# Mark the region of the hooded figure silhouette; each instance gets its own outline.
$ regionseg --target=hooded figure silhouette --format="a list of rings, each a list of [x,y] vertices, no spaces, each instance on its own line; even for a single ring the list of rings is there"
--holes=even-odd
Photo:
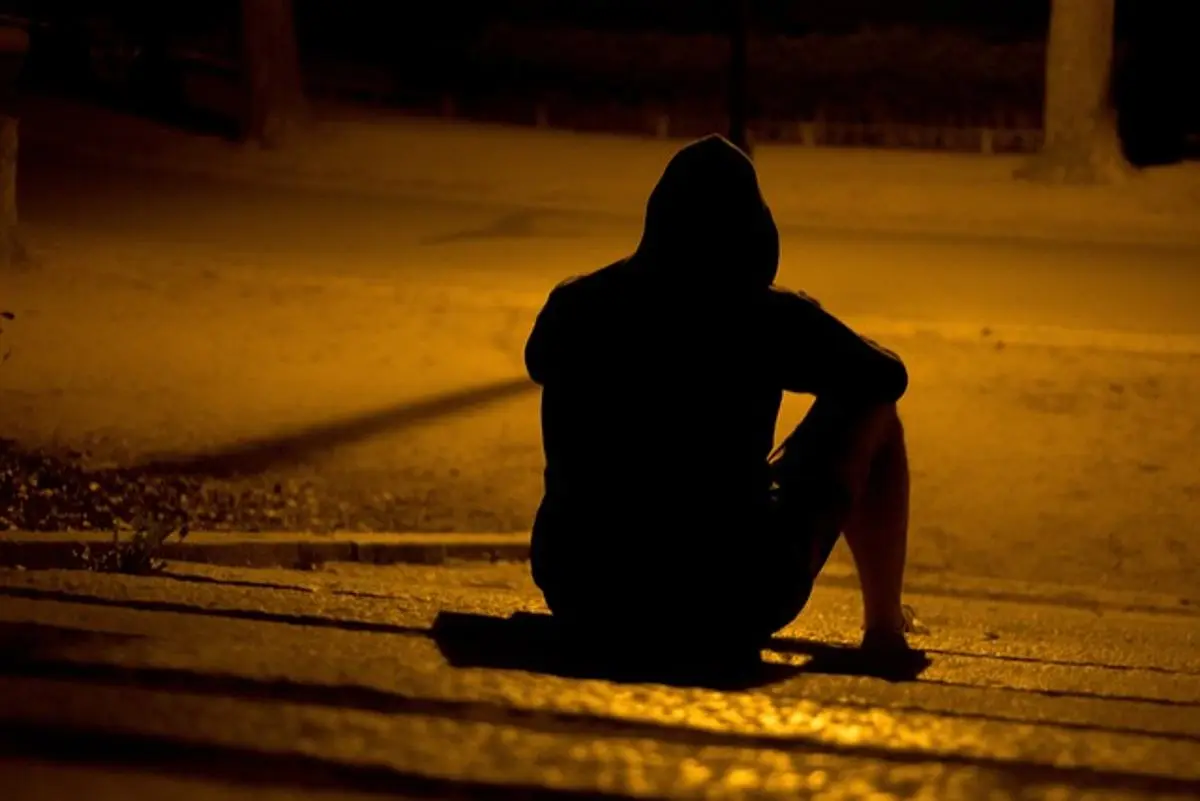
[[[639,631],[654,639],[760,642],[799,614],[811,590],[811,581],[838,537],[837,531],[814,533],[811,513],[781,515],[770,460],[783,391],[803,392],[857,406],[892,403],[904,393],[908,377],[898,357],[854,333],[805,295],[774,287],[780,252],[779,232],[761,193],[753,162],[726,139],[714,134],[687,145],[672,158],[649,198],[641,242],[632,256],[589,274],[565,280],[552,291],[526,343],[525,358],[530,377],[541,386],[545,494],[534,521],[531,559],[533,575],[555,616],[595,631],[610,631],[627,641]]]
[[[648,201],[643,235],[636,257],[645,269],[689,283],[693,288],[721,293],[759,291],[772,284],[776,276],[780,254],[778,230],[760,191],[756,171],[750,159],[732,143],[715,134],[688,145],[670,161]]]

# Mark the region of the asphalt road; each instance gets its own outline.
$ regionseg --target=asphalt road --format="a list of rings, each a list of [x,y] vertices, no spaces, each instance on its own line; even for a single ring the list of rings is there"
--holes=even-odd
[[[288,254],[319,263],[330,273],[372,271],[402,274],[411,263],[426,269],[446,252],[484,243],[499,252],[512,243],[540,243],[539,257],[525,262],[505,262],[488,272],[498,286],[548,286],[567,273],[602,265],[634,248],[639,234],[641,208],[623,215],[537,210],[486,203],[453,203],[422,198],[313,191],[147,175],[82,163],[27,158],[21,167],[21,214],[26,223],[72,237],[94,236],[195,247],[217,245],[236,252]],[[803,220],[780,219],[785,249],[779,282],[815,294],[843,314],[988,325],[1028,325],[1168,334],[1200,335],[1200,250],[1168,246],[1118,245],[997,238],[993,232],[981,237],[922,236],[917,234],[845,232],[806,226]]]
[[[384,795],[443,798],[682,797],[947,798],[1186,798],[1200,784],[1200,620],[1191,609],[1149,606],[1123,597],[1020,600],[934,588],[912,598],[932,633],[916,639],[931,662],[912,680],[881,681],[849,647],[856,633],[857,603],[846,576],[831,576],[798,621],[772,644],[758,673],[731,687],[652,676],[643,681],[621,680],[586,662],[558,659],[542,629],[509,616],[542,609],[522,565],[375,568],[334,564],[314,573],[197,568],[155,579],[79,573],[0,572],[0,782],[12,801],[66,798],[354,798]]]

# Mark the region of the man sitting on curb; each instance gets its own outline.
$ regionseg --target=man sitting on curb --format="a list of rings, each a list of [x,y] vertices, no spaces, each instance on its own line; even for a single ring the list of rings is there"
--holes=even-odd
[[[844,534],[859,573],[864,605],[864,648],[904,652],[914,620],[901,601],[908,521],[909,480],[904,432],[895,405],[907,389],[907,369],[895,354],[860,336],[806,295],[774,286],[780,252],[779,235],[748,156],[716,134],[686,146],[672,158],[648,200],[642,241],[631,256],[590,274],[566,280],[552,291],[528,339],[524,356],[530,377],[542,387],[541,420],[545,454],[545,493],[533,526],[532,574],[555,618],[574,631],[603,636],[615,647],[720,655],[755,653],[798,615],[840,535]],[[812,394],[816,400],[802,424],[772,453],[778,412],[785,391]]]

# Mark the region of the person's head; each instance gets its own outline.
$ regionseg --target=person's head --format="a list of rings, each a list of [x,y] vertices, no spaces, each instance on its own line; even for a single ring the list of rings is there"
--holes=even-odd
[[[643,236],[635,257],[645,268],[667,276],[672,280],[721,291],[738,291],[765,288],[775,280],[780,252],[778,230],[760,191],[756,170],[750,158],[726,138],[713,134],[686,145],[671,159],[648,200]]]

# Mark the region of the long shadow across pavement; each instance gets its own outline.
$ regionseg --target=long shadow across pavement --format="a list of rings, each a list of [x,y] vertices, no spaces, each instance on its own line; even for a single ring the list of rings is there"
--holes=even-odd
[[[568,678],[609,680],[624,683],[649,683],[728,690],[746,690],[776,683],[804,673],[833,673],[874,677],[892,681],[915,681],[930,663],[924,652],[912,651],[913,658],[902,663],[871,658],[858,649],[825,646],[819,650],[807,650],[810,660],[802,665],[767,662],[759,658],[727,664],[699,664],[689,659],[645,662],[635,653],[615,654],[612,648],[568,638],[549,614],[521,612],[506,617],[443,611],[436,617],[431,634],[445,658],[452,666],[525,671]]]
[[[366,440],[381,433],[410,427],[535,391],[539,388],[525,377],[519,377],[437,395],[413,402],[407,402],[345,419],[317,424],[286,434],[252,439],[214,450],[194,454],[162,455],[139,465],[133,469],[141,474],[219,478],[260,473],[275,467],[296,463],[314,455]]]
[[[257,477],[271,470],[302,464],[308,459],[379,435],[421,425],[536,391],[537,386],[524,377],[515,377],[397,404],[343,419],[316,423],[290,432],[253,438],[196,453],[168,453],[133,464],[92,468],[78,462],[79,453],[64,457],[41,451],[25,451],[17,442],[0,438],[0,477],[7,473],[10,480],[0,482],[0,509],[9,508],[10,524],[21,530],[44,531],[71,528],[111,529],[120,522],[137,527],[152,519],[169,526],[195,528],[216,523],[185,503],[188,496],[202,495],[205,481]],[[39,486],[55,497],[49,503],[40,495],[31,502],[23,492],[24,478],[37,475]]]
[[[60,627],[21,624],[0,628],[0,641],[12,656],[0,669],[10,689],[21,687],[21,680],[60,682],[65,703],[81,704],[93,687],[110,687],[122,692],[156,692],[262,702],[269,701],[398,715],[422,715],[457,721],[516,727],[537,732],[609,738],[644,738],[696,747],[783,748],[836,757],[871,759],[897,766],[929,761],[931,755],[918,749],[836,744],[799,736],[710,731],[672,723],[642,721],[577,712],[523,708],[493,701],[414,696],[382,688],[353,685],[328,685],[202,672],[171,667],[124,665],[106,661],[84,661],[55,652],[100,637],[116,646],[139,635],[106,634]],[[169,764],[172,773],[211,779],[215,777],[259,784],[396,792],[422,789],[441,798],[447,787],[431,777],[383,768],[362,773],[363,769],[319,757],[263,751],[141,731],[127,725],[42,723],[19,709],[0,715],[0,753],[88,763],[159,769]],[[938,754],[935,759],[948,765],[995,772],[1005,781],[1022,784],[1172,794],[1187,793],[1195,785],[1185,780],[1118,770],[1098,770],[1081,766],[1060,766],[974,755]],[[557,798],[562,795],[529,788],[516,796]],[[468,793],[470,797],[510,798],[514,795]]]
[[[777,653],[806,655],[810,658],[801,665],[760,662],[708,670],[679,670],[677,666],[626,664],[600,656],[563,647],[549,614],[517,613],[508,617],[441,611],[430,628],[314,614],[273,612],[257,608],[196,606],[185,602],[130,598],[111,598],[80,592],[0,585],[0,597],[191,615],[275,624],[433,639],[451,667],[515,670],[564,678],[607,680],[618,683],[655,683],[679,687],[700,687],[719,690],[748,690],[775,684],[805,674],[848,675],[897,681],[919,681],[966,689],[979,689],[978,685],[921,678],[930,663],[929,654],[993,660],[991,655],[936,650],[918,651],[911,663],[889,666],[876,664],[858,649],[790,637],[775,637],[766,648]],[[1165,700],[1151,696],[1118,696],[1094,692],[1008,687],[1013,692],[1088,700],[1146,703],[1170,707],[1196,707],[1197,703]],[[0,623],[0,654],[5,651],[4,626]],[[1045,659],[1045,663],[1081,667],[1088,666]],[[1073,724],[1054,723],[1071,729]],[[1088,725],[1082,729],[1103,729]]]

